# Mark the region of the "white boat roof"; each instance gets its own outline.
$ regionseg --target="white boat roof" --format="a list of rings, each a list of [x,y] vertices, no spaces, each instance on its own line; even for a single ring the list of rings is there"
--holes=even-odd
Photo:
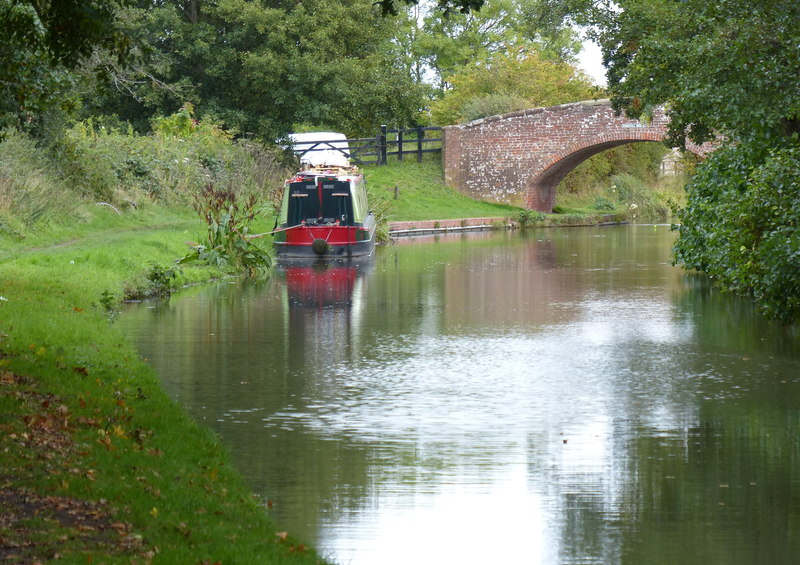
[[[307,132],[303,133],[290,133],[289,137],[293,142],[295,154],[308,149],[312,149],[300,157],[302,165],[319,166],[349,167],[349,146],[345,135],[337,132]]]

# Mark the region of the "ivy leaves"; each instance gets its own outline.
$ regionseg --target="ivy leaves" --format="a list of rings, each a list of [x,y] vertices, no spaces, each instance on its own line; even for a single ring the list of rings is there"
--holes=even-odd
[[[800,319],[800,144],[789,143],[782,147],[743,143],[717,150],[701,168],[688,187],[689,195],[687,207],[681,212],[680,236],[675,249],[676,261],[688,268],[705,272],[723,289],[754,298],[760,310],[768,316],[789,323]]]

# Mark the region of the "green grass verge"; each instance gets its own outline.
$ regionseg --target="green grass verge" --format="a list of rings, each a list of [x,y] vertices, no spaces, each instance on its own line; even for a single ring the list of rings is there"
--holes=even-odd
[[[411,221],[468,218],[473,217],[509,217],[518,213],[521,209],[513,206],[474,200],[445,185],[442,167],[437,155],[437,159],[426,159],[420,164],[414,160],[402,161],[391,161],[385,166],[368,166],[363,170],[372,191],[388,199],[388,219],[398,221]],[[397,198],[395,199],[395,185],[397,189]]]
[[[272,522],[264,505],[255,499],[231,465],[228,454],[211,432],[199,426],[163,392],[155,374],[111,321],[107,306],[126,293],[148,290],[147,272],[153,264],[167,266],[187,251],[184,242],[202,232],[203,225],[192,213],[154,208],[117,214],[106,207],[87,207],[77,219],[23,241],[0,237],[0,510],[5,528],[0,532],[0,558],[9,562],[110,563],[319,563],[319,557]],[[221,274],[201,267],[187,267],[179,275],[179,283],[201,282]]]
[[[443,169],[437,157],[418,163],[414,160],[404,161],[391,161],[385,166],[368,166],[363,169],[372,194],[385,201],[386,216],[389,221],[413,221],[455,219],[481,217],[495,217],[516,219],[523,209],[515,206],[474,200],[445,185]],[[628,188],[621,203],[615,196],[595,187],[579,193],[570,193],[562,190],[558,193],[556,210],[536,225],[554,225],[596,223],[611,215],[620,220],[664,221],[668,212],[668,201],[679,200],[682,184],[676,183],[669,191],[655,190],[642,186],[635,190]]]

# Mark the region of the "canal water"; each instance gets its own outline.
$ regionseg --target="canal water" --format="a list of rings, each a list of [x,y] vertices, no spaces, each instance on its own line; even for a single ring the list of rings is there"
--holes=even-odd
[[[363,565],[416,564],[787,564],[800,562],[800,339],[797,332],[760,319],[749,304],[710,291],[702,278],[685,274],[669,262],[674,235],[667,226],[619,226],[446,236],[403,242],[381,249],[371,265],[292,266],[259,283],[227,283],[185,291],[166,302],[137,305],[118,321],[161,375],[168,392],[223,439],[253,490],[269,500],[277,523],[338,563]]]

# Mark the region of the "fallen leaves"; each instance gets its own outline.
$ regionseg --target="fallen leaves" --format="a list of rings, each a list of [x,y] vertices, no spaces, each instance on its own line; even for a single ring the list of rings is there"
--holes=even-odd
[[[80,429],[97,427],[97,422],[85,416],[74,417],[68,405],[55,395],[39,392],[35,381],[3,370],[0,374],[0,396],[16,400],[16,418],[3,425],[2,447],[6,453],[14,453],[16,464],[4,466],[0,474],[0,562],[34,563],[63,558],[70,554],[134,555],[147,559],[152,550],[147,549],[141,535],[133,533],[131,525],[115,518],[114,512],[104,500],[94,502],[67,496],[44,495],[40,491],[15,485],[18,474],[27,475],[31,469],[38,469],[42,475],[58,477],[53,484],[63,490],[69,490],[71,477],[92,481],[96,480],[97,470],[88,468],[82,460],[85,453],[75,449],[73,434]],[[121,427],[111,427],[111,435],[121,438],[125,436]]]
[[[105,501],[93,502],[60,496],[42,496],[28,489],[5,487],[0,490],[0,561],[33,563],[56,558],[72,552],[82,552],[87,548],[95,551],[99,548],[111,553],[133,553],[142,554],[145,548],[142,538],[133,533],[131,525],[114,519]]]
[[[308,549],[304,544],[300,544],[296,545],[291,543],[288,548],[290,553],[305,553]],[[289,534],[285,531],[284,531],[274,533],[279,538],[279,542],[284,543],[289,541]]]

